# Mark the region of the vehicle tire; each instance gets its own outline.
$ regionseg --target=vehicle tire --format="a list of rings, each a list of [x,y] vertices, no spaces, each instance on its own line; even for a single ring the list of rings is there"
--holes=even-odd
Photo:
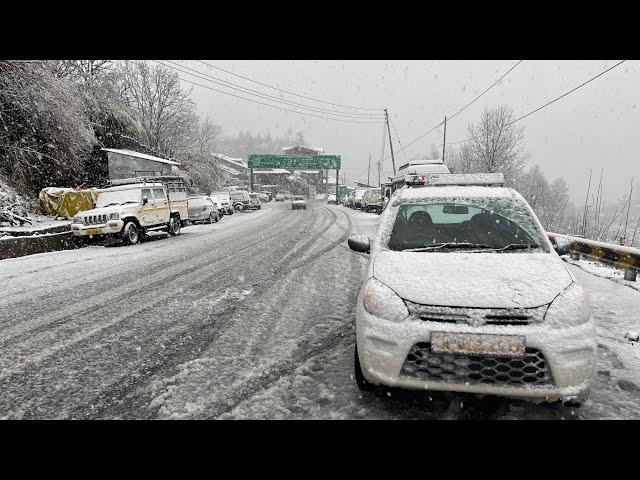
[[[234,210],[237,212],[241,212],[245,209],[244,208],[242,204],[238,204],[234,205]]]
[[[375,388],[374,384],[366,380],[362,372],[358,354],[357,345],[354,348],[354,376],[356,383],[360,390],[365,391],[373,391]]]
[[[215,223],[219,222],[219,221],[221,217],[218,215],[215,217]]]
[[[179,235],[181,227],[181,221],[176,217],[174,216],[170,218],[170,219],[167,231],[170,235],[175,236]]]
[[[129,221],[125,223],[122,232],[122,237],[124,245],[133,245],[138,243],[140,239],[140,230],[136,224],[136,223]]]

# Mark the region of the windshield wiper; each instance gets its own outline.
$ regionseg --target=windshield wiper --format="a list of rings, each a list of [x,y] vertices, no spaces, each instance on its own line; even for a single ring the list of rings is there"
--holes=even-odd
[[[103,208],[108,207],[114,205],[119,205],[119,203],[117,202],[113,202],[108,204],[101,207],[97,207],[99,208]]]
[[[541,246],[536,244],[509,244],[504,247],[495,249],[493,250],[500,251],[512,250],[525,249],[534,249],[541,248]]]
[[[123,205],[130,203],[136,203],[136,204],[139,202],[135,201],[126,201],[120,204]]]
[[[471,243],[463,242],[459,243],[455,242],[448,242],[444,243],[436,244],[435,245],[416,248],[400,250],[406,252],[419,252],[436,250],[444,248],[486,248],[491,249],[490,245],[484,244]]]

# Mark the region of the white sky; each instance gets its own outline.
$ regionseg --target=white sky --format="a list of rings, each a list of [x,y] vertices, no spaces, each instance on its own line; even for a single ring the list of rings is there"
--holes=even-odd
[[[408,143],[469,102],[511,67],[517,60],[485,61],[225,61],[207,60],[207,62],[238,74],[303,95],[339,104],[388,109],[398,129],[402,144]],[[590,168],[596,180],[604,167],[605,197],[615,200],[628,190],[631,175],[636,178],[635,188],[640,190],[640,107],[640,61],[628,61],[589,84],[519,123],[525,127],[525,150],[530,153],[529,163],[540,165],[550,181],[557,176],[565,176],[575,202],[583,201]],[[227,135],[243,130],[283,135],[289,130],[303,131],[308,145],[324,147],[326,154],[340,154],[347,180],[366,179],[368,155],[372,154],[372,165],[381,157],[383,126],[337,122],[285,112],[195,86],[192,95],[202,113],[209,113]],[[447,141],[464,140],[468,123],[477,121],[483,108],[506,104],[512,107],[517,118],[594,76],[618,61],[551,61],[525,60],[500,83],[447,125]],[[268,94],[325,109],[337,108],[283,94],[211,68],[195,61],[179,62],[204,73]],[[442,144],[442,132],[441,128],[405,150],[407,158],[430,152],[432,144]],[[250,96],[181,73],[181,77],[244,96]],[[403,152],[396,155],[396,167],[405,162]],[[391,160],[383,165],[383,172],[391,173]],[[392,129],[395,150],[399,146]],[[390,153],[387,143],[385,158]]]

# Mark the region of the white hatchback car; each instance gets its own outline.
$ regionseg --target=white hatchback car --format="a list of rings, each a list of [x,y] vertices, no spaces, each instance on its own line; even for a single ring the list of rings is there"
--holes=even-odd
[[[508,187],[443,185],[399,189],[390,198],[389,205],[382,214],[375,240],[360,235],[348,239],[352,250],[371,254],[357,302],[356,319],[355,377],[360,389],[371,389],[374,384],[413,389],[455,391],[523,398],[532,401],[562,401],[577,405],[587,398],[595,376],[597,342],[591,310],[583,289],[558,255],[531,208],[520,194]]]

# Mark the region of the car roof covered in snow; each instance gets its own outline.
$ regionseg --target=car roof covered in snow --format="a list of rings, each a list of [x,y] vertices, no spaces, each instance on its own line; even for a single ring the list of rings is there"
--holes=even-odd
[[[408,188],[407,187],[398,189],[392,197],[394,201],[398,201],[405,202],[438,199],[471,198],[504,198],[515,199],[524,201],[523,197],[516,191],[507,187],[464,186],[454,185],[446,186],[427,186]]]
[[[163,184],[155,182],[153,183],[138,183],[119,185],[110,187],[106,189],[102,190],[103,192],[110,191],[119,191],[135,189],[148,188],[163,188]]]

